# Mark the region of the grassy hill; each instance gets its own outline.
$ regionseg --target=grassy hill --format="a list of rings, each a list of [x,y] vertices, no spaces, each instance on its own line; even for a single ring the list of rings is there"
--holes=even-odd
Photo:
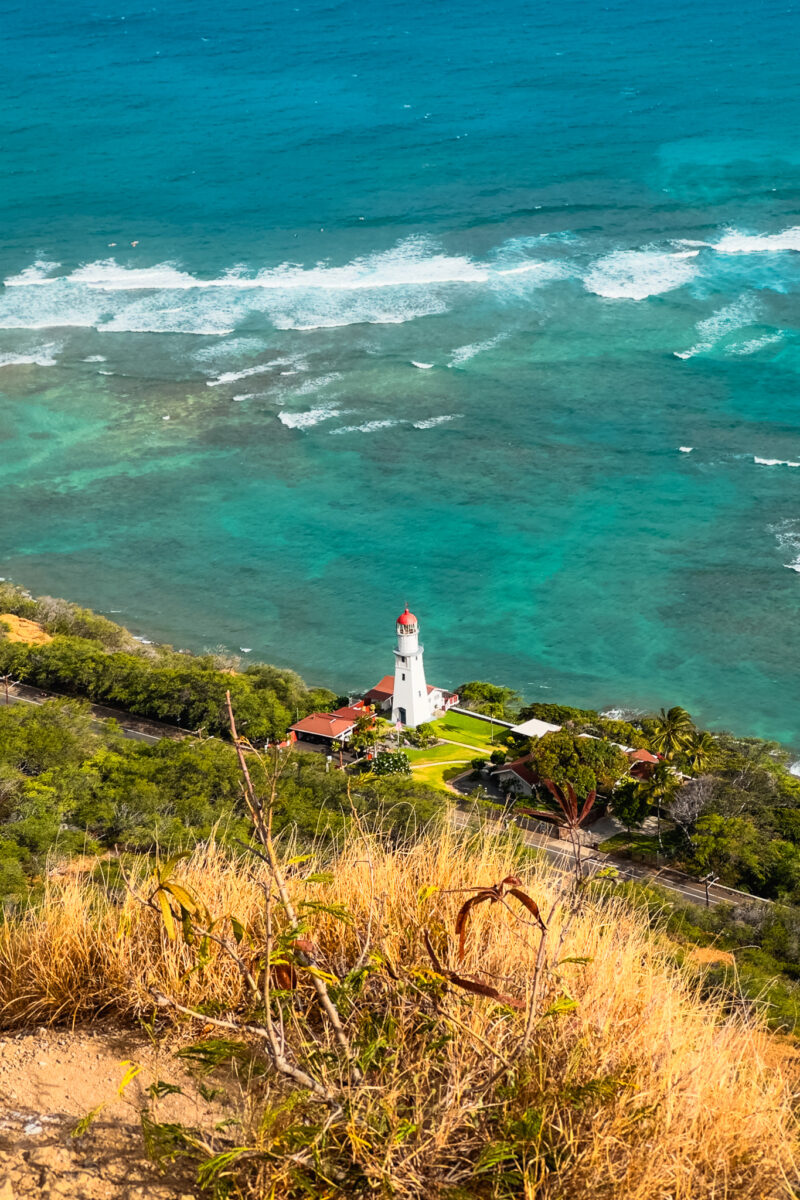
[[[153,1098],[142,1115],[150,1152],[166,1164],[177,1155],[193,1161],[210,1195],[273,1198],[386,1196],[486,1200],[513,1197],[580,1200],[712,1200],[795,1196],[797,1052],[765,1031],[759,1019],[702,986],[708,964],[687,959],[643,908],[598,885],[579,885],[512,845],[483,833],[459,840],[444,823],[409,844],[371,836],[359,822],[338,843],[303,859],[289,840],[279,846],[280,872],[300,925],[291,929],[268,867],[258,858],[209,842],[160,875],[214,933],[210,940],[171,938],[160,907],[137,901],[115,871],[87,861],[50,874],[40,901],[0,929],[0,1014],[6,1028],[58,1022],[86,1029],[102,1014],[131,1025],[141,1020],[200,1069],[197,1086],[220,1093],[229,1118],[205,1129],[164,1123]],[[547,933],[515,899],[475,907],[465,935],[464,962],[458,963],[454,922],[470,888],[513,875],[540,907]],[[127,871],[143,901],[155,893],[151,860],[127,860]],[[314,977],[322,978],[341,1021],[342,1041],[320,1004]],[[308,1076],[308,1087],[277,1068],[270,1028],[285,1061]],[[256,995],[235,962],[237,955],[257,977]],[[476,995],[470,981],[500,995]],[[161,1092],[178,1085],[165,1073]]]

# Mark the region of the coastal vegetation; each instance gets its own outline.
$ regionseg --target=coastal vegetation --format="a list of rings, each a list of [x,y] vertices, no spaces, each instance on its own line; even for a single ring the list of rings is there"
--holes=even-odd
[[[0,673],[59,688],[61,698],[0,706],[0,1028],[57,1022],[92,1024],[102,1013],[125,1025],[139,1022],[198,1069],[197,1087],[221,1097],[229,1118],[207,1129],[162,1123],[154,1093],[140,1115],[148,1151],[157,1162],[187,1159],[210,1196],[288,1199],[385,1193],[412,1199],[501,1200],[512,1197],[713,1197],[722,1175],[736,1197],[790,1196],[794,1173],[794,1049],[766,1032],[800,1029],[800,787],[780,746],[698,730],[681,708],[624,720],[565,706],[531,705],[501,717],[449,712],[398,745],[393,726],[364,718],[356,729],[361,750],[374,756],[349,769],[334,758],[278,746],[301,705],[332,707],[340,701],[283,670],[143,645],[118,626],[60,601],[41,601],[6,587],[1,607],[47,635],[27,642],[0,635]],[[552,869],[514,830],[495,821],[457,833],[448,811],[447,778],[475,772],[475,786],[508,757],[525,757],[542,783],[538,796],[576,826],[605,804],[625,829],[619,851],[634,856],[649,838],[650,854],[774,898],[772,905],[741,898],[706,911],[653,886],[620,882],[612,865],[591,880]],[[202,730],[138,742],[93,711],[88,698],[131,704],[131,713],[206,717]],[[545,720],[563,727],[531,741],[496,723],[510,716]],[[659,762],[636,780],[623,746],[657,749]],[[132,693],[98,684],[113,676],[140,683]],[[156,699],[170,682],[181,690],[173,707]],[[529,909],[508,910],[504,888]],[[471,896],[494,901],[471,912]]]
[[[195,655],[135,640],[125,629],[104,618],[72,604],[47,597],[37,599],[9,583],[0,583],[0,613],[20,616],[38,623],[52,638],[46,644],[24,643],[2,637],[2,615],[0,619],[0,675],[70,696],[77,696],[206,735],[226,736],[225,691],[232,691],[242,727],[256,744],[285,737],[289,724],[313,711],[335,707],[336,696],[325,688],[309,689],[295,672],[258,663],[242,669],[238,659],[213,654]]]

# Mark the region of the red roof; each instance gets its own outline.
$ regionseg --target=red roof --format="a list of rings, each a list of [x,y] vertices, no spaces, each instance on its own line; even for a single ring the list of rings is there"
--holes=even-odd
[[[366,716],[369,716],[369,712],[366,706],[359,704],[360,705],[346,706],[335,710],[334,715],[351,720],[356,722]]]
[[[394,675],[385,675],[370,691],[366,693],[364,699],[368,701],[374,700],[381,700],[389,698],[393,696],[394,686]]]
[[[501,764],[495,771],[494,774],[499,774],[505,771],[511,771],[528,784],[532,786],[538,782],[538,777],[534,770],[530,767],[530,754],[510,763]]]
[[[654,764],[659,762],[658,756],[651,753],[644,749],[636,749],[628,752],[627,756],[631,761],[652,763]]]
[[[398,625],[405,625],[418,624],[416,616],[410,612],[407,605],[406,606],[404,612],[398,617],[397,622]]]
[[[291,730],[296,733],[300,732],[322,737],[334,739],[342,737],[353,729],[358,717],[344,716],[337,713],[313,713],[291,726]],[[351,710],[343,710],[347,713]]]

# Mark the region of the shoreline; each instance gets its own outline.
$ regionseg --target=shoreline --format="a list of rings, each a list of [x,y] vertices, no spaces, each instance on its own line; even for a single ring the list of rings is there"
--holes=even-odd
[[[251,650],[231,650],[222,645],[197,651],[187,648],[176,649],[172,643],[148,637],[142,632],[134,632],[128,625],[120,625],[112,618],[123,613],[119,610],[104,610],[86,609],[85,611],[123,631],[142,649],[152,647],[154,652],[173,652],[195,660],[223,656],[232,662],[237,661],[237,673],[241,674],[251,668],[268,667],[297,677],[308,692],[329,692],[338,696],[355,696],[363,694],[371,685],[365,668],[364,676],[359,687],[340,689],[334,685],[320,682],[309,683],[303,673],[295,666],[259,658],[250,658]],[[522,707],[532,704],[554,704],[596,713],[599,717],[625,721],[636,720],[657,712],[662,705],[655,703],[650,708],[640,705],[608,704],[598,708],[586,707],[579,701],[565,701],[560,694],[558,699],[529,698],[520,692]],[[800,735],[796,744],[788,740],[766,737],[758,733],[745,733],[735,726],[707,724],[702,718],[698,718],[698,725],[717,735],[727,733],[738,739],[775,743],[792,758],[790,770],[800,778]],[[0,577],[0,593],[4,587],[19,590],[34,601],[41,599],[8,577]],[[391,641],[387,636],[385,659],[391,664]],[[459,680],[442,685],[455,690],[465,681]],[[57,600],[56,602],[77,607],[72,601]],[[438,679],[442,674],[434,667]],[[141,716],[131,711],[131,717]],[[511,686],[504,683],[498,686]]]

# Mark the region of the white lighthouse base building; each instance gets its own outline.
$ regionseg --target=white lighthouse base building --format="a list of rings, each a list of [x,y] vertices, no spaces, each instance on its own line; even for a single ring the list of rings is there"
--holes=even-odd
[[[394,676],[387,675],[372,689],[367,693],[364,699],[386,713],[391,713],[391,720],[396,724],[409,727],[415,727],[433,719],[437,711],[444,710],[458,703],[458,696],[446,690],[427,685],[423,666],[423,646],[419,644],[419,627],[417,619],[407,607],[396,622],[397,645],[394,651],[395,659]]]

